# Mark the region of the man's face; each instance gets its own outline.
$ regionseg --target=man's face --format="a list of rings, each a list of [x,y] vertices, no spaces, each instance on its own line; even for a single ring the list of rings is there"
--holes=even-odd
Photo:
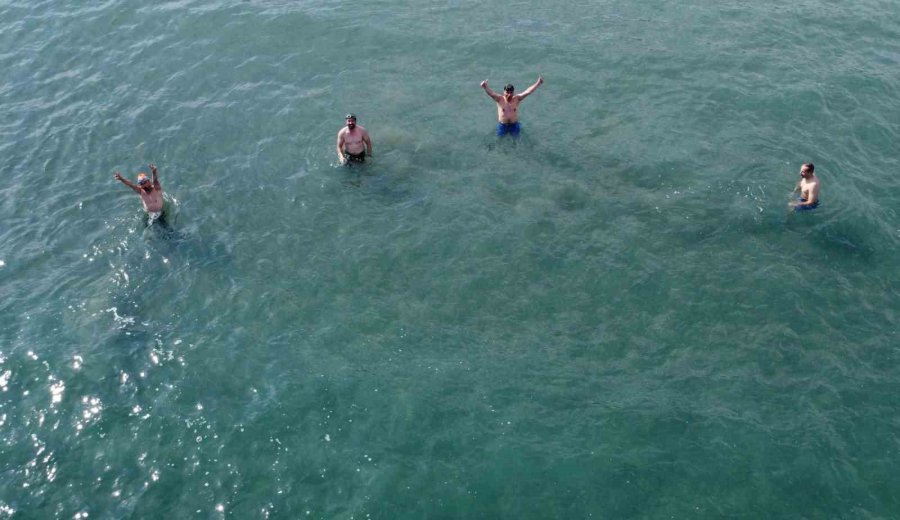
[[[144,192],[149,193],[152,191],[153,187],[152,182],[148,179],[145,178],[139,181],[139,186]]]
[[[800,170],[800,176],[805,179],[807,179],[811,177],[812,173],[809,168],[808,166],[802,166]]]
[[[512,98],[514,94],[514,90],[510,89],[511,90],[505,90],[504,93],[504,97],[508,100]]]
[[[356,121],[357,120],[348,118],[347,120],[346,118],[346,122],[348,129],[352,130],[355,128],[356,124]]]

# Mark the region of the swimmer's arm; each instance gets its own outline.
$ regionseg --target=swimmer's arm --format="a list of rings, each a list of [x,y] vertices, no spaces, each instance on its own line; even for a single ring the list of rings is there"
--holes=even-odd
[[[363,139],[366,145],[367,149],[367,155],[372,156],[373,152],[373,147],[371,139],[368,133],[369,132],[365,132],[363,136]]]
[[[153,163],[150,163],[149,165],[150,171],[151,169],[152,181],[153,183],[156,188],[160,188],[160,182],[159,182],[157,166]]]
[[[481,81],[481,86],[489,96],[496,101],[500,102],[501,96],[492,90],[488,85],[487,80]]]
[[[799,181],[795,186],[791,193],[792,195],[801,191],[801,184]],[[801,203],[797,200],[793,200],[788,203],[789,208],[790,207],[795,207],[799,205]]]
[[[346,158],[343,153],[344,137],[344,130],[342,129],[337,136],[337,142],[336,149],[340,164],[345,164]]]
[[[538,80],[534,84],[524,91],[518,95],[519,99],[523,99],[533,93],[544,81],[542,76],[539,76]]]
[[[118,180],[130,188],[137,193],[141,193],[139,187],[135,184],[126,179],[117,171],[114,174],[114,179]]]

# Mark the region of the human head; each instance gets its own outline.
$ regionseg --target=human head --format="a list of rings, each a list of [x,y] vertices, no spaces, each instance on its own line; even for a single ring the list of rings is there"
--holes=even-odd
[[[348,128],[352,129],[355,128],[356,124],[356,119],[357,119],[355,115],[351,113],[348,113],[345,118]]]
[[[507,94],[512,95],[514,92],[514,86],[511,84],[507,84],[504,88],[504,92]]]
[[[805,163],[801,166],[800,175],[803,177],[807,177],[813,175],[815,167],[813,163],[809,162]]]
[[[137,178],[137,184],[142,188],[148,191],[152,189],[152,183],[150,179],[145,172],[139,172]]]

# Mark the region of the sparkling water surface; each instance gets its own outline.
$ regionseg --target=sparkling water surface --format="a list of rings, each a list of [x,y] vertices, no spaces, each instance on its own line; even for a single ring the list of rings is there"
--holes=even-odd
[[[0,518],[890,518],[900,516],[898,297],[900,86],[900,5],[893,1],[710,2],[468,2],[181,1],[152,4],[112,2],[0,2]],[[499,141],[493,134],[497,110],[478,82],[527,88],[542,74],[546,82],[521,105],[523,136]],[[116,170],[131,178],[155,162],[168,198],[168,225],[147,224],[136,196],[112,178]],[[374,158],[361,167],[337,168],[333,143],[348,111],[373,135]],[[801,163],[812,160],[823,185],[819,210],[793,215],[786,208]]]

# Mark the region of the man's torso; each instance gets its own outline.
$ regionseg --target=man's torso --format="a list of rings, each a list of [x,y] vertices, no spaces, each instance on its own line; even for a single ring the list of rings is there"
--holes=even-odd
[[[343,148],[346,153],[357,155],[361,153],[365,150],[365,143],[364,141],[365,129],[358,125],[352,130],[345,127],[343,131]]]
[[[813,191],[817,186],[818,182],[817,177],[812,179],[802,179],[800,182],[800,195],[802,199],[806,200],[810,200],[811,195]]]
[[[139,194],[145,211],[150,212],[158,212],[163,210],[164,204],[163,192],[160,184],[149,193],[142,190]]]
[[[514,123],[518,121],[518,116],[517,109],[521,100],[516,96],[513,96],[508,102],[505,97],[501,96],[500,100],[497,101],[498,113],[498,119],[500,123]]]

